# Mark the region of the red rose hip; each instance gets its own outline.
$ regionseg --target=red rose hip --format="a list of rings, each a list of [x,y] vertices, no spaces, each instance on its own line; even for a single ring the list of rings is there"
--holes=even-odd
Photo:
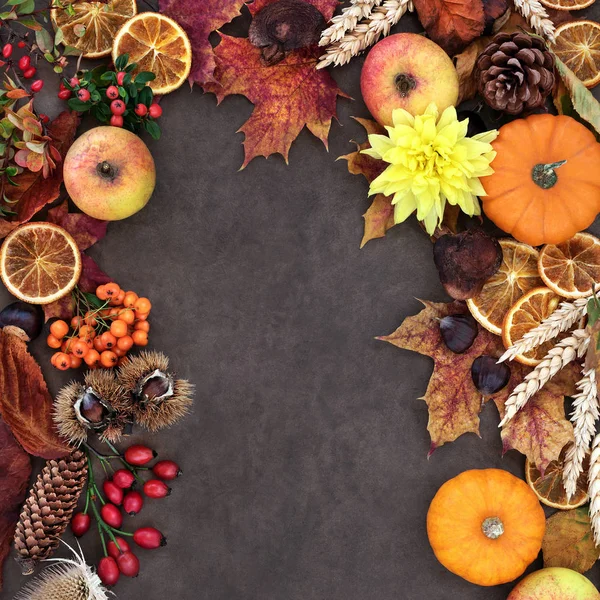
[[[108,503],[102,506],[100,513],[103,520],[106,524],[114,528],[120,528],[122,524],[123,518],[121,513],[119,509],[113,504]]]
[[[141,511],[144,501],[143,496],[137,491],[129,491],[125,496],[123,500],[123,509],[128,515],[133,516]]]
[[[169,481],[175,479],[183,474],[179,467],[174,461],[168,460],[163,460],[156,463],[152,468],[154,475],[163,480]]]
[[[34,77],[37,71],[35,67],[28,67],[23,73],[23,77],[26,79],[30,79]]]
[[[157,479],[153,479],[148,481],[144,484],[143,489],[144,493],[150,498],[156,498],[154,499],[162,498],[169,495],[171,492],[171,490],[164,482]]]
[[[116,561],[113,557],[109,556],[101,559],[98,565],[97,572],[99,577],[104,584],[110,586],[115,585],[118,581],[120,574],[119,568]]]
[[[110,502],[116,505],[120,505],[123,500],[123,490],[112,481],[107,479],[103,484],[103,492]]]
[[[31,91],[36,93],[40,91],[43,87],[44,85],[44,81],[40,79],[33,81],[30,87]]]
[[[91,520],[90,516],[84,513],[78,512],[73,517],[71,521],[71,526],[73,533],[76,537],[80,537],[84,535],[90,528]]]
[[[118,555],[117,562],[119,570],[124,576],[131,577],[138,577],[140,565],[138,557],[130,551],[128,551]]]
[[[166,545],[167,541],[164,535],[156,529],[152,527],[144,527],[135,531],[133,538],[135,543],[142,548],[147,549],[155,549]]]
[[[112,480],[116,485],[122,489],[129,489],[133,484],[135,480],[135,477],[132,472],[126,469],[118,469],[114,474]]]
[[[107,545],[107,550],[109,555],[116,560],[120,554],[125,552],[130,551],[130,547],[128,543],[121,537],[116,537],[117,545],[114,541],[110,540]]]
[[[12,55],[13,49],[13,48],[12,44],[8,43],[3,46],[2,51],[2,55],[4,58],[8,58]]]
[[[24,55],[19,59],[18,64],[18,66],[21,71],[23,71],[27,70],[30,66],[31,61],[29,55]]]
[[[130,465],[141,466],[146,464],[158,455],[154,450],[142,445],[131,445],[125,452],[124,458]]]

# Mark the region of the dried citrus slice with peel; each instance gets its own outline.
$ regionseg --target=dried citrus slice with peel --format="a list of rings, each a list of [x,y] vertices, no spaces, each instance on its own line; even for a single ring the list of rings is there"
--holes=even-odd
[[[541,4],[549,8],[562,11],[579,10],[586,8],[592,5],[597,0],[540,0]]]
[[[487,281],[480,293],[467,301],[467,305],[474,318],[486,329],[497,335],[502,335],[502,327],[506,314],[519,298],[532,289],[543,286],[543,282],[538,273],[537,265],[539,254],[537,250],[530,246],[511,239],[500,240],[503,256],[502,263],[497,273]]]
[[[137,10],[135,0],[110,0],[106,1],[85,1],[63,2],[61,7],[55,6],[51,11],[51,17],[54,27],[62,30],[64,45],[71,46],[81,51],[86,58],[98,58],[110,54],[115,36],[123,24],[136,14]]]
[[[137,67],[132,74],[142,71],[148,71],[155,74],[155,79],[148,84],[156,94],[165,94],[173,91],[181,86],[185,81],[190,73],[192,57],[191,45],[187,35],[180,25],[173,20],[159,13],[146,12],[139,14],[124,24],[117,34],[114,42],[112,54],[114,61],[119,55],[128,54],[130,62],[137,62]]]
[[[539,273],[545,284],[559,295],[569,298],[578,298],[592,295],[595,285],[600,284],[600,239],[588,233],[579,233],[567,241],[556,245],[548,244],[542,249],[538,262]]]
[[[542,503],[553,508],[564,510],[570,510],[581,506],[588,501],[587,486],[589,463],[590,457],[588,453],[584,459],[583,470],[579,478],[575,495],[568,502],[566,491],[563,484],[563,470],[566,451],[566,446],[561,452],[558,460],[550,462],[543,475],[532,462],[527,459],[525,469],[526,481]]]
[[[76,243],[70,234],[55,224],[43,222],[35,222],[20,226],[8,235],[4,241],[0,250],[0,276],[8,291],[19,299],[32,304],[49,304],[61,298],[70,292],[78,282],[81,272],[81,255]]]
[[[556,309],[562,299],[553,291],[546,287],[535,288],[524,295],[510,308],[503,323],[502,334],[503,343],[507,348],[523,337],[525,333],[537,326]],[[538,365],[555,343],[555,339],[547,342],[524,354],[516,356],[514,360],[526,365],[533,366]]]
[[[566,23],[557,28],[555,34],[556,40],[551,48],[558,58],[564,62],[584,84],[588,89],[600,83],[600,24],[587,20],[580,20]]]

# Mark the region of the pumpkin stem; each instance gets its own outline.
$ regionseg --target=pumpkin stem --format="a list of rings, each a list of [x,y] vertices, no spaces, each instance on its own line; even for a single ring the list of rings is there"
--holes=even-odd
[[[481,528],[485,536],[490,539],[494,540],[500,537],[504,532],[504,527],[502,522],[500,518],[496,517],[488,517],[482,522]]]
[[[555,171],[557,169],[566,163],[566,160],[562,160],[554,163],[547,163],[549,164],[540,163],[534,166],[532,172],[532,179],[537,185],[543,189],[550,189],[557,183],[558,177]]]

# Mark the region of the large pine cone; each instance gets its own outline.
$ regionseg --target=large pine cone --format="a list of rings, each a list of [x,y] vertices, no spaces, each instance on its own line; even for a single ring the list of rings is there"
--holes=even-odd
[[[87,458],[85,453],[78,449],[63,459],[48,461],[31,489],[22,509],[15,533],[14,540],[15,548],[24,574],[31,574],[36,561],[49,558],[59,544],[59,539],[67,528],[87,479]]]
[[[499,33],[478,57],[476,64],[479,91],[488,105],[497,110],[513,115],[539,108],[543,105],[554,84],[554,60],[543,40],[524,33]]]

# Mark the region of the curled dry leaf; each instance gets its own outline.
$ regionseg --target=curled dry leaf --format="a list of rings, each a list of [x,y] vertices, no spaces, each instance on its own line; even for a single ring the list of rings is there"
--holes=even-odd
[[[210,32],[215,31],[241,14],[240,12],[246,0],[159,0],[159,11],[172,18],[180,24],[186,32],[192,45],[192,66],[189,78],[191,84],[196,83],[201,84],[214,81],[215,60],[212,47],[209,38]]]
[[[16,336],[0,332],[0,414],[24,449],[31,454],[46,459],[55,459],[63,456],[71,450],[59,438],[52,417],[53,402],[39,366],[33,357],[29,354],[25,343]]]
[[[547,519],[546,529],[542,545],[542,550],[544,562],[544,567],[562,567],[571,569],[581,573],[587,572],[598,560],[599,552],[595,545],[592,532],[588,507],[584,506],[576,509],[565,511],[559,511]]]
[[[10,553],[15,527],[18,521],[20,508],[25,498],[31,473],[31,460],[29,456],[18,443],[6,423],[0,419],[0,591],[2,587],[2,567],[5,560]]]
[[[430,38],[438,44],[451,56],[460,52],[472,42],[483,34],[485,25],[485,18],[483,0],[413,0],[420,21]]]
[[[470,348],[462,354],[455,354],[444,345],[440,331],[439,320],[451,314],[467,314],[466,306],[463,302],[437,303],[424,301],[425,308],[417,315],[408,317],[394,333],[376,339],[388,342],[400,348],[410,350],[431,357],[434,362],[434,369],[423,400],[427,403],[429,414],[428,430],[431,436],[430,454],[438,447],[470,432],[479,434],[479,415],[483,405],[489,398],[483,398],[472,383],[471,368],[473,361],[481,355],[499,356],[505,351],[501,339],[480,327],[478,335]],[[559,378],[547,385],[530,400],[527,406],[532,406],[529,413],[520,412],[502,432],[504,451],[515,449],[523,453],[543,472],[548,463],[557,459],[563,446],[574,438],[572,428],[564,413],[564,396],[573,393],[577,373],[565,371],[564,380]],[[516,363],[510,363],[511,378],[507,386],[491,397],[502,415],[505,403],[511,390],[521,381],[530,368]]]
[[[339,88],[328,72],[315,69],[319,53],[316,48],[305,48],[291,52],[275,66],[266,66],[261,58],[261,52],[246,39],[221,35],[221,41],[215,50],[217,65],[215,72],[216,83],[204,84],[204,89],[215,94],[220,103],[227,95],[238,94],[246,96],[254,105],[253,113],[240,129],[245,135],[244,145],[245,155],[242,169],[257,155],[267,157],[276,153],[282,154],[287,163],[290,146],[305,126],[326,146],[332,119],[336,116],[337,96],[347,97]]]
[[[484,17],[485,29],[485,33],[491,33],[494,23],[508,11],[508,0],[483,0]]]

